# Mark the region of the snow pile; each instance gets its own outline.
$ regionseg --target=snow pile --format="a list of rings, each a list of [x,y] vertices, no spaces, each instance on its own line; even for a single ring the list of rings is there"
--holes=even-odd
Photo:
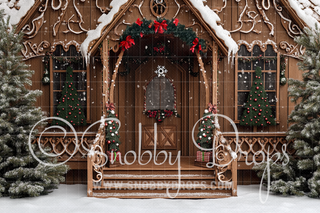
[[[43,213],[72,212],[80,213],[99,212],[121,212],[156,213],[171,212],[178,213],[199,212],[203,213],[210,212],[228,213],[263,212],[298,213],[306,212],[310,213],[319,212],[319,200],[305,197],[286,197],[274,195],[269,196],[266,204],[262,204],[259,199],[259,185],[238,185],[238,196],[229,198],[217,199],[123,199],[111,198],[107,199],[99,198],[91,198],[86,196],[86,185],[60,185],[58,189],[48,195],[35,198],[12,199],[8,198],[0,198],[0,212],[11,213],[16,213],[20,212],[29,213]],[[266,191],[262,191],[262,198],[265,199],[266,195]]]
[[[26,14],[31,8],[34,4],[35,1],[33,0],[0,0],[0,10],[4,10],[5,17],[3,18],[7,19],[8,15],[10,18],[10,22],[9,20],[10,25],[15,25],[19,23],[19,22]],[[20,9],[15,9],[18,8]]]
[[[225,30],[222,26],[217,24],[217,22],[221,21],[221,20],[217,14],[211,9],[206,5],[205,7],[204,5],[203,0],[189,0],[192,4],[200,13],[205,22],[214,30],[216,35],[221,39],[223,40],[225,44],[228,48],[228,54],[229,58],[234,56],[237,52],[238,50],[238,46],[237,44],[232,38],[229,31]]]
[[[314,29],[316,23],[319,24],[320,18],[320,1],[318,0],[288,0],[289,3],[292,8],[303,21],[307,24],[309,28]]]
[[[112,0],[112,2],[110,4],[110,8],[112,8],[109,12],[108,14],[103,14],[99,17],[98,22],[99,24],[96,29],[88,31],[87,33],[87,37],[83,42],[81,45],[81,51],[83,56],[86,56],[87,63],[90,56],[89,54],[88,56],[88,48],[90,44],[90,42],[95,40],[99,38],[102,34],[102,29],[103,31],[104,27],[108,25],[112,22],[114,15],[118,13],[121,6],[128,2],[126,1],[128,0]]]

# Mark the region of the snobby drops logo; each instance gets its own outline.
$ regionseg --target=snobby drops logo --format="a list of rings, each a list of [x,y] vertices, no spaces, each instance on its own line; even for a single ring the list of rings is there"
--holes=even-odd
[[[77,133],[72,125],[67,121],[58,117],[49,117],[37,122],[33,127],[29,136],[29,149],[34,158],[40,163],[47,166],[56,166],[61,165],[67,162],[76,154],[80,147],[87,152],[89,156],[97,155],[102,156],[106,159],[103,164],[94,164],[96,168],[104,167],[108,161],[108,155],[101,150],[99,151],[94,150],[93,146],[89,149],[83,145],[83,140],[87,132],[94,126],[100,124],[101,127],[107,122],[112,120],[119,123],[118,131],[121,126],[120,120],[113,118],[102,118],[89,126],[83,133],[79,145]],[[213,181],[209,182],[203,181],[187,181],[181,180],[181,151],[179,150],[176,156],[172,156],[172,152],[167,152],[166,150],[162,150],[157,153],[157,123],[154,124],[154,143],[153,154],[149,149],[141,153],[142,126],[139,122],[139,129],[138,154],[133,150],[128,151],[123,158],[119,158],[120,165],[131,165],[137,162],[139,165],[144,166],[152,162],[155,166],[161,166],[168,160],[169,165],[177,165],[177,174],[172,174],[176,180],[170,181],[104,181],[94,182],[94,186],[102,185],[107,189],[111,189],[144,190],[166,190],[168,198],[174,198],[178,196],[180,190],[196,190],[194,189],[209,190],[221,189],[234,190],[232,180],[226,181],[221,178],[224,174],[218,174],[218,182]],[[228,144],[223,142],[218,144],[219,136],[224,134],[220,131],[214,136],[212,148],[204,148],[198,145],[194,137],[195,129],[200,121],[206,117],[199,119],[194,125],[192,131],[192,140],[195,146],[202,151],[212,152],[212,160],[205,165],[209,168],[225,168],[229,166],[233,160],[240,159],[241,155],[244,155],[246,165],[258,165],[262,163],[267,163],[260,185],[259,196],[261,203],[265,203],[268,199],[270,187],[270,163],[271,159],[276,159],[273,164],[282,159],[280,153],[276,153],[269,157],[269,149],[267,155],[262,151],[256,152],[252,159],[252,162],[248,162],[248,152],[242,151],[238,143],[239,139],[237,127],[233,121],[227,116],[219,114],[211,114],[215,119],[215,125],[216,129],[220,129],[218,119],[220,117],[227,120],[233,128],[236,139],[236,146],[234,150]],[[32,133],[37,126],[41,123],[53,119],[59,120],[65,123],[73,132],[76,143],[74,150],[70,157],[64,161],[55,164],[41,161],[34,152],[32,148]],[[50,157],[57,157],[65,152],[66,147],[58,154],[45,152],[41,145],[41,138],[44,133],[52,129],[60,129],[66,137],[67,131],[63,127],[55,125],[43,129],[36,142],[41,152]],[[262,200],[262,184],[267,171],[267,195],[265,200]],[[228,151],[231,157],[229,161],[223,161],[219,155],[221,149]],[[282,148],[282,152],[287,160],[283,165],[289,163],[289,158],[286,152],[285,144]],[[257,162],[256,157],[262,154],[262,161]],[[174,190],[177,192],[172,195],[169,190]],[[127,157],[130,155],[133,156],[133,160]],[[96,143],[98,138],[93,141],[93,145]],[[149,158],[145,163],[145,157]],[[161,158],[162,162],[158,162]],[[112,164],[114,160],[110,160]],[[175,157],[174,162],[173,157]]]

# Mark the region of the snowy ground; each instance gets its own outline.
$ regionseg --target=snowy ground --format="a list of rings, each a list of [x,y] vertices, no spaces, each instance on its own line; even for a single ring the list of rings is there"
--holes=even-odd
[[[86,197],[86,185],[60,185],[59,189],[48,195],[35,198],[12,199],[8,198],[0,198],[0,212],[3,213],[41,213],[77,213],[106,212],[121,213],[126,212],[137,213],[141,213],[145,212],[152,213],[162,212],[173,213],[179,212],[183,213],[190,212],[217,212],[221,213],[228,212],[257,212],[259,213],[263,212],[282,213],[288,212],[293,213],[299,213],[304,212],[308,213],[319,212],[320,203],[320,199],[313,199],[306,197],[284,197],[276,195],[270,195],[266,203],[262,204],[259,199],[259,185],[238,186],[238,197],[219,199],[178,199],[174,200],[166,199],[118,199],[112,198],[108,199],[94,198],[90,198]],[[263,191],[263,198],[265,198],[266,191]]]

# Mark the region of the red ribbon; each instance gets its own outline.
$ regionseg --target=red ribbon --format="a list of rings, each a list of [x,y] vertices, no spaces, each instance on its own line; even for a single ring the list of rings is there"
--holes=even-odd
[[[208,105],[208,111],[214,114],[217,114],[217,106],[214,104],[213,106],[210,102]]]
[[[176,27],[178,24],[179,20],[176,18],[173,22],[175,25]]]
[[[106,105],[107,110],[115,110],[115,107],[113,103],[108,104],[107,102]]]
[[[193,42],[193,46],[189,49],[194,53],[195,48],[198,44],[200,45],[199,46],[198,49],[198,53],[202,50],[201,45],[199,43],[199,40],[198,38],[195,38]]]
[[[164,46],[161,47],[157,48],[159,47],[154,47],[154,51],[159,52],[160,52],[160,53],[164,51],[165,47],[164,49]]]
[[[166,20],[164,20],[160,23],[155,20],[154,21],[155,33],[159,32],[161,34],[165,31],[163,30],[167,30],[167,26],[168,26],[166,22]]]
[[[142,25],[140,24],[144,23],[138,18],[136,22],[135,23],[140,26]]]
[[[129,34],[126,38],[126,40],[121,42],[120,45],[122,48],[123,49],[121,50],[128,49],[133,45],[135,45],[134,39],[132,39],[132,38]]]

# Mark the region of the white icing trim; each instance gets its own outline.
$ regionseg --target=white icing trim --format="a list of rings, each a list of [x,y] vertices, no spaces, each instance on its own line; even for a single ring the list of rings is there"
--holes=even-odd
[[[80,49],[82,53],[82,54],[86,59],[87,64],[89,61],[90,54],[88,54],[88,48],[91,42],[92,41],[98,39],[102,34],[102,30],[103,30],[105,26],[109,25],[113,20],[114,16],[119,12],[120,7],[126,3],[127,3],[127,0],[112,0],[112,1],[110,4],[110,8],[113,8],[107,13],[109,14],[103,14],[99,17],[98,22],[99,23],[101,23],[93,30],[89,30],[87,33],[87,37],[83,42]]]

